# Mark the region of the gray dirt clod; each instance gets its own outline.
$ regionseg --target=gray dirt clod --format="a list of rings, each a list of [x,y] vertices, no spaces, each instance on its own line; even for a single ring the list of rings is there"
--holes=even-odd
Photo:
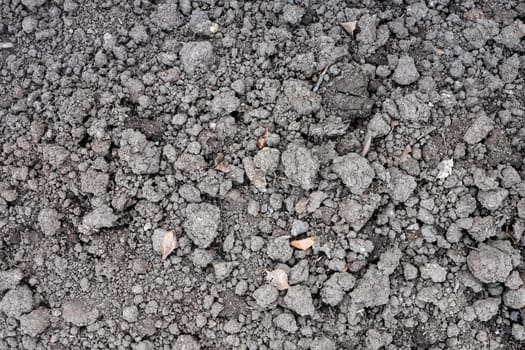
[[[421,276],[422,278],[426,279],[430,278],[433,282],[438,283],[444,282],[446,280],[447,272],[445,268],[436,263],[430,263],[426,264],[420,268]]]
[[[255,188],[261,192],[265,192],[267,187],[267,182],[264,171],[256,167],[253,157],[245,157],[242,161],[246,175]]]
[[[398,202],[404,202],[408,200],[416,188],[417,184],[413,176],[411,176],[396,168],[392,168],[389,170],[390,178],[389,187],[391,195],[394,200]]]
[[[480,321],[485,322],[489,320],[494,317],[498,313],[499,309],[499,305],[501,304],[501,298],[485,298],[487,299],[478,300],[473,304],[474,310],[477,316]]]
[[[280,151],[275,148],[265,147],[257,153],[254,157],[254,163],[257,168],[261,170],[266,174],[270,174],[274,173],[279,165],[280,157]]]
[[[182,19],[178,10],[177,1],[170,0],[166,0],[166,1],[158,5],[156,11],[152,13],[151,19],[159,28],[166,31],[170,31],[175,29],[182,23]]]
[[[317,337],[312,340],[310,344],[310,350],[336,350],[336,347],[334,342],[330,339],[326,337],[322,336],[323,337]]]
[[[194,74],[199,69],[203,70],[207,70],[213,64],[215,59],[213,46],[210,42],[206,41],[199,41],[195,42],[189,42],[183,45],[180,51],[180,60],[185,73],[189,75]]]
[[[184,334],[179,336],[178,337],[174,344],[172,348],[172,350],[200,350],[200,345],[198,341],[191,335]]]
[[[468,230],[469,235],[477,241],[482,242],[491,237],[496,236],[497,232],[497,228],[495,224],[494,218],[491,216],[481,217],[477,216],[473,218],[472,224]]]
[[[109,180],[109,174],[94,170],[89,169],[81,174],[81,188],[82,192],[92,194],[96,196],[100,196],[106,193]]]
[[[354,287],[356,280],[351,274],[347,273],[334,273],[328,280],[324,282],[323,288],[321,290],[321,295],[322,301],[326,304],[333,306],[337,305],[342,301],[345,294]]]
[[[479,191],[477,198],[480,204],[485,208],[491,211],[494,211],[500,208],[509,194],[508,190],[499,188],[501,189],[489,191]]]
[[[390,281],[388,275],[380,271],[373,265],[358,282],[357,286],[351,293],[352,302],[358,304],[362,304],[366,307],[370,307],[384,305],[388,302],[390,294]]]
[[[309,228],[309,224],[306,222],[301,220],[295,219],[292,224],[291,233],[292,236],[294,237],[302,234],[308,232]]]
[[[415,65],[413,58],[407,55],[402,55],[399,59],[397,66],[392,77],[395,82],[400,85],[408,85],[417,81],[420,75]]]
[[[399,264],[400,260],[402,256],[402,251],[398,247],[394,247],[388,249],[380,255],[380,259],[377,266],[379,270],[388,275],[390,275],[395,271]]]
[[[38,217],[38,221],[41,231],[47,236],[53,236],[59,231],[61,227],[61,223],[59,213],[55,209],[51,208],[45,208],[40,211]]]
[[[311,152],[308,148],[295,144],[289,144],[286,151],[283,152],[281,158],[286,176],[290,180],[293,185],[300,186],[304,189],[307,190],[314,188],[315,184],[314,182],[317,176],[319,170],[320,164],[317,158]]]
[[[348,198],[340,204],[339,215],[344,218],[347,223],[357,232],[358,232],[362,229],[372,216],[379,205],[381,200],[381,196],[377,194],[362,195],[359,202],[352,198]]]
[[[23,278],[23,274],[21,270],[19,269],[10,269],[12,270],[0,271],[0,293],[2,293],[7,290],[12,289],[14,289],[22,279]]]
[[[353,194],[362,194],[371,184],[375,176],[375,172],[369,163],[367,159],[355,153],[350,153],[342,157],[335,158],[332,165],[332,169],[349,189]]]
[[[131,169],[133,173],[138,175],[153,174],[157,173],[159,171],[160,163],[161,149],[157,147],[151,142],[147,140],[145,135],[137,131],[127,129],[122,134],[120,142],[120,148],[118,152],[120,159],[126,163]]]
[[[520,309],[524,307],[525,307],[525,288],[522,287],[516,290],[509,290],[503,294],[503,303],[507,306],[513,309]]]
[[[98,319],[99,315],[98,309],[94,306],[88,303],[81,301],[67,301],[62,306],[62,316],[65,321],[73,324],[78,327],[84,327],[92,324]]]
[[[294,315],[290,313],[286,312],[284,312],[276,316],[273,320],[274,325],[279,328],[289,333],[295,333],[298,329],[298,328]]]
[[[95,209],[87,214],[83,217],[82,222],[81,232],[88,234],[94,231],[98,230],[102,228],[108,228],[113,226],[119,217],[113,214],[113,209],[106,205],[104,205]]]
[[[189,204],[186,209],[186,220],[183,225],[185,231],[196,246],[200,248],[208,248],[218,234],[218,230],[221,217],[220,209],[216,206],[206,203],[201,204]]]
[[[288,277],[288,283],[291,285],[298,284],[304,282],[308,279],[309,275],[309,265],[307,259],[302,259],[304,260],[301,260],[293,266],[290,270]]]
[[[138,308],[134,305],[130,305],[132,306],[127,306],[123,308],[122,313],[122,318],[126,321],[130,323],[136,322],[139,316],[139,312]]]
[[[285,306],[289,309],[293,311],[301,316],[310,316],[314,315],[315,311],[311,294],[310,290],[308,287],[301,285],[290,286],[283,300]]]
[[[254,291],[253,296],[258,306],[262,308],[267,308],[274,304],[279,296],[279,292],[275,286],[269,285],[263,285]]]
[[[18,318],[23,314],[31,311],[33,307],[33,295],[30,289],[25,285],[19,285],[14,289],[10,290],[5,294],[0,302],[0,309],[3,313],[9,317]]]
[[[483,140],[489,133],[489,132],[493,130],[494,126],[494,122],[488,117],[484,114],[482,114],[476,118],[471,125],[467,130],[463,136],[463,140],[469,144],[473,145]]]
[[[491,246],[484,244],[480,244],[478,249],[471,251],[467,257],[467,266],[472,274],[483,283],[487,283],[504,282],[512,270],[513,266],[511,256],[506,252]]]
[[[293,251],[292,247],[290,245],[288,240],[284,238],[277,238],[272,240],[268,243],[267,252],[268,256],[274,260],[285,263],[287,261],[292,257]]]
[[[45,308],[41,307],[27,314],[20,316],[20,328],[23,333],[27,334],[32,337],[35,337],[40,334],[44,332],[50,324],[50,310]]]
[[[283,8],[282,12],[282,17],[283,21],[292,25],[297,25],[301,20],[305,12],[305,11],[302,7],[289,4],[286,4]]]
[[[283,90],[284,94],[287,98],[287,101],[296,112],[301,115],[308,115],[315,113],[319,111],[321,107],[321,97],[311,91],[311,88],[306,82],[297,80],[288,80],[283,83]]]

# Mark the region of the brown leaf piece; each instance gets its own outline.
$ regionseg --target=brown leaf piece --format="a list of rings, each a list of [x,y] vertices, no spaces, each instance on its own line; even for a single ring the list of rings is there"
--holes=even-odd
[[[346,22],[340,23],[344,30],[352,36],[357,26],[357,21],[348,21],[350,22]]]
[[[223,173],[228,173],[229,171],[229,170],[225,162],[224,161],[224,157],[223,153],[218,153],[215,159],[215,165],[216,163],[215,170],[219,171]]]
[[[262,136],[258,139],[257,143],[257,147],[260,149],[261,149],[265,146],[269,136],[269,132],[266,128]]]
[[[291,246],[297,249],[302,250],[306,250],[313,246],[314,242],[315,244],[316,237],[308,237],[308,238],[297,240],[295,240],[291,242]]]
[[[162,260],[165,260],[177,246],[177,242],[174,231],[173,230],[171,231],[167,231],[163,236],[160,249],[162,257]]]
[[[403,162],[407,161],[410,156],[412,149],[410,144],[407,144],[404,149],[401,156],[400,157],[400,161]]]

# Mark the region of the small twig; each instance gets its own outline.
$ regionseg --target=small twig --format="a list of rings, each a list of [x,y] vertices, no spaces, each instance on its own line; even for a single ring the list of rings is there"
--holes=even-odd
[[[0,42],[0,49],[10,49],[14,47],[14,44],[10,42]]]
[[[327,64],[320,75],[318,80],[312,91],[315,93],[318,91],[321,85],[328,70],[331,65],[332,64]]]
[[[418,137],[411,145],[412,146],[416,143],[420,141],[423,138],[427,136],[431,133],[436,130],[436,127],[431,127],[431,128]]]
[[[365,157],[369,151],[371,146],[372,136],[369,130],[365,136],[365,138],[361,154],[362,157]]]
[[[480,251],[480,249],[475,247],[469,246],[471,245],[466,245],[467,248],[477,251]]]

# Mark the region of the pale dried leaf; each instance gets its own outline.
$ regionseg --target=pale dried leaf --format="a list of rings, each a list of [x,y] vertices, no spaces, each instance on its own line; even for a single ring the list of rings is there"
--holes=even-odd
[[[285,290],[289,288],[288,280],[288,276],[286,272],[284,270],[280,269],[276,269],[272,271],[267,271],[266,279],[269,284],[274,286],[275,287],[279,290]]]
[[[258,139],[257,143],[257,147],[260,149],[261,149],[265,146],[269,136],[269,132],[268,129],[265,129],[264,134]]]
[[[303,239],[299,240],[295,240],[291,242],[291,246],[297,249],[302,250],[306,250],[313,246],[314,242],[315,244],[316,237],[310,237]]]
[[[344,30],[351,35],[353,35],[353,34],[356,29],[357,25],[357,21],[348,21],[350,22],[346,22],[340,23]]]
[[[410,154],[412,150],[410,144],[407,144],[405,147],[401,156],[400,159],[401,162],[405,162],[410,156]]]
[[[454,164],[453,159],[445,159],[439,163],[437,168],[438,170],[437,179],[444,179],[450,175],[452,174],[452,169]]]
[[[226,164],[222,161],[215,166],[215,170],[219,171],[223,173],[228,173],[229,171],[229,170]]]
[[[177,246],[177,242],[174,231],[167,231],[164,235],[162,239],[160,250],[162,256],[162,260],[165,260]]]

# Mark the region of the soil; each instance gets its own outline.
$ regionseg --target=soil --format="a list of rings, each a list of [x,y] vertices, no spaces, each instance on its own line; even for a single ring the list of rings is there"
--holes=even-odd
[[[187,349],[368,349],[523,349],[525,336],[525,3],[518,0],[358,0],[354,1],[118,0],[0,0],[0,349]]]

